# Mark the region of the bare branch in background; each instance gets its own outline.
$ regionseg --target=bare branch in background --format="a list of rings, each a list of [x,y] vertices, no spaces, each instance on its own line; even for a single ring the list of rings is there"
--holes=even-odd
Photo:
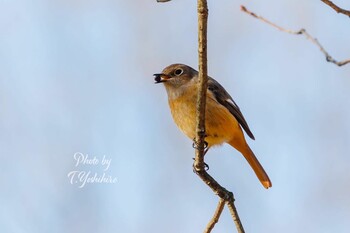
[[[350,17],[350,11],[346,10],[343,9],[339,7],[331,1],[327,0],[320,0],[332,8],[338,13],[340,13],[346,15]]]
[[[350,63],[350,59],[341,61],[336,60],[331,56],[329,54],[318,41],[318,40],[310,35],[305,29],[301,29],[297,31],[296,31],[285,29],[281,27],[258,15],[250,11],[244,6],[242,4],[241,9],[242,11],[254,17],[281,31],[291,34],[298,35],[303,35],[314,44],[318,47],[325,56],[327,61],[335,64],[339,66],[342,66],[346,64]]]

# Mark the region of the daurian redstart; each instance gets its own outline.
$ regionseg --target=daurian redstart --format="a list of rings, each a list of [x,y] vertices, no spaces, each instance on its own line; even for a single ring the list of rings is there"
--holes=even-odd
[[[208,76],[208,87],[206,95],[206,110],[205,121],[206,135],[205,140],[208,144],[208,148],[225,143],[229,144],[243,154],[264,187],[269,188],[272,184],[267,174],[248,145],[243,134],[241,127],[245,130],[246,134],[252,139],[255,139],[239,108],[232,98],[222,86],[217,81]],[[184,134],[191,139],[195,139],[196,121],[196,109],[198,82],[198,72],[189,66],[182,64],[172,64],[164,69],[161,73],[155,75],[155,83],[164,83],[168,96],[168,100],[172,116],[176,124]]]

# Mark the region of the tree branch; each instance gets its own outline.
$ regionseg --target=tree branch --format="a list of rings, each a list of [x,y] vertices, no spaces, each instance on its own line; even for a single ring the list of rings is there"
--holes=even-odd
[[[230,192],[223,187],[206,172],[204,160],[205,140],[205,110],[206,104],[207,78],[207,29],[208,11],[207,0],[198,0],[197,5],[198,3],[198,47],[199,69],[198,97],[197,98],[196,137],[195,141],[196,147],[196,153],[195,157],[194,168],[197,174],[213,191],[216,194],[225,201],[228,206],[234,207],[232,213],[235,224],[239,233],[244,233],[244,230],[234,206],[234,198],[232,192]],[[218,218],[213,220],[218,222],[220,215],[214,214],[214,219],[216,215]],[[211,228],[207,228],[205,232],[210,232]],[[219,203],[219,209],[222,204]],[[211,226],[211,222],[208,225]]]
[[[298,35],[303,35],[320,49],[320,50],[325,56],[326,57],[326,61],[329,62],[333,63],[339,66],[342,66],[346,64],[350,63],[350,59],[348,60],[338,61],[333,58],[323,47],[316,38],[312,37],[305,29],[301,29],[297,31],[289,30],[290,29],[285,29],[281,27],[258,15],[250,11],[244,6],[242,5],[240,10],[254,17],[281,31],[291,34]]]
[[[213,217],[210,222],[209,222],[205,231],[203,232],[210,233],[211,231],[214,227],[216,223],[217,223],[224,208],[225,202],[226,201],[221,198],[220,197],[218,205]]]
[[[201,179],[211,188],[214,193],[220,197],[220,199],[223,199],[228,206],[234,222],[237,228],[237,232],[239,233],[243,233],[245,232],[237,211],[235,207],[234,202],[235,201],[233,193],[229,191],[223,187],[211,176],[207,173],[205,169],[201,170],[196,170],[196,172]]]
[[[207,81],[208,77],[207,72],[207,29],[208,11],[207,0],[197,0],[198,24],[198,60],[199,72],[198,93],[196,105],[196,137],[194,140],[195,150],[195,160],[193,166],[195,172],[213,191],[220,199],[216,210],[213,217],[207,226],[204,232],[206,233],[210,233],[219,219],[225,204],[227,204],[237,229],[238,233],[244,233],[243,227],[234,204],[234,198],[233,193],[227,190],[223,187],[212,177],[206,172],[206,165],[204,162],[204,156],[206,147],[205,136],[205,115],[206,101]],[[171,0],[157,0],[157,2],[167,2]]]
[[[238,212],[234,204],[234,200],[231,202],[227,202],[228,207],[232,217],[236,226],[236,229],[237,227],[239,233],[244,233],[244,229],[238,214]]]
[[[348,16],[349,18],[350,16],[350,11],[346,10],[343,9],[339,7],[331,1],[327,0],[320,0],[323,2],[327,5],[334,9],[337,13],[340,13]]]
[[[208,15],[207,0],[198,0],[198,45],[199,73],[198,94],[197,98],[196,119],[197,124],[196,127],[196,152],[194,166],[197,171],[204,171],[205,169],[204,161],[205,139],[205,112],[206,102],[207,80],[207,23]]]

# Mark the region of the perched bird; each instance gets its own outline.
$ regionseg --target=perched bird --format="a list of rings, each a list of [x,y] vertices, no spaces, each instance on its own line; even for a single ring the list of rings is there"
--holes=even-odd
[[[206,95],[206,110],[205,121],[206,135],[205,140],[209,149],[210,147],[227,143],[242,153],[254,171],[256,175],[264,187],[268,188],[272,186],[270,179],[252,151],[246,141],[241,126],[251,139],[255,139],[239,108],[232,98],[222,86],[217,81],[208,76],[208,87]],[[164,69],[162,73],[154,74],[156,83],[163,83],[167,92],[169,105],[173,119],[181,131],[191,139],[195,139],[196,129],[196,108],[198,84],[198,73],[195,69],[183,64],[172,64]]]

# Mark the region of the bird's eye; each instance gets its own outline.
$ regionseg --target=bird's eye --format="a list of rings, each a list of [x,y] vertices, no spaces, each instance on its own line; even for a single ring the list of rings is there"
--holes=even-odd
[[[175,70],[174,73],[176,76],[181,76],[179,75],[183,74],[183,69],[179,68]]]

